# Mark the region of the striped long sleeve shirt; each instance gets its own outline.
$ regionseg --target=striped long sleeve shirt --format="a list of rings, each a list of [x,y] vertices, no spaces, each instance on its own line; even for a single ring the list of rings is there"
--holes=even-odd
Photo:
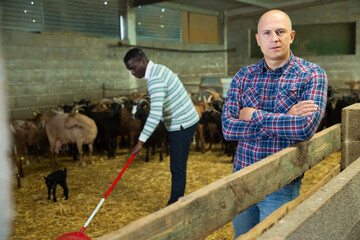
[[[182,127],[185,129],[195,124],[199,121],[199,117],[194,106],[183,85],[179,78],[167,67],[159,64],[155,64],[151,61],[149,61],[145,73],[145,80],[147,80],[147,85],[150,96],[150,113],[144,126],[143,130],[140,135],[139,140],[145,142],[151,136],[162,116],[166,127],[170,131],[178,131]]]
[[[300,141],[308,140],[314,135],[324,114],[327,94],[327,77],[323,69],[319,66],[308,62],[291,54],[289,60],[281,67],[271,71],[267,68],[264,60],[252,65],[240,69],[233,79],[226,98],[222,114],[223,135],[226,140],[233,140],[238,141],[238,145],[234,160],[234,167],[233,172],[235,172]],[[294,105],[305,100],[312,100],[317,104],[319,109],[310,116],[303,117],[286,114]],[[256,109],[252,116],[251,121],[245,121],[239,118],[240,109],[250,107]]]

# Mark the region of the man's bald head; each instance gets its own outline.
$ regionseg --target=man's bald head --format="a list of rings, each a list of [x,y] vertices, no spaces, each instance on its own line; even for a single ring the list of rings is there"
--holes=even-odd
[[[259,34],[259,27],[263,19],[270,17],[285,17],[287,22],[288,22],[289,29],[291,32],[292,28],[292,25],[290,17],[284,12],[280,10],[278,10],[274,9],[276,10],[271,10],[263,14],[260,18],[258,22],[257,31]]]
[[[270,10],[261,16],[258,25],[258,33],[255,35],[257,40],[258,45],[264,55],[265,61],[270,70],[273,70],[283,65],[289,58],[291,53],[290,48],[295,36],[295,32],[292,28],[291,21],[288,15],[282,11],[278,10]]]

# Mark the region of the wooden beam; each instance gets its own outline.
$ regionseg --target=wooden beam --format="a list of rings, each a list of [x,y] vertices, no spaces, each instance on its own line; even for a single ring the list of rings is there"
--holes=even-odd
[[[297,198],[292,201],[285,204],[278,209],[249,231],[249,232],[238,237],[236,240],[253,240],[258,237],[268,229],[270,228],[285,216],[292,210],[303,202],[311,196],[322,187],[332,179],[332,178],[340,173],[340,164],[337,164],[334,168],[329,171],[319,182],[314,185],[308,190]]]
[[[161,6],[163,7],[175,9],[183,11],[193,12],[205,14],[211,15],[218,16],[220,15],[220,11],[203,8],[194,7],[190,5],[175,3],[174,1],[174,3],[170,1],[165,1],[167,2],[162,2],[158,4],[153,4],[156,6]]]
[[[149,5],[161,2],[168,1],[166,0],[130,0],[130,4],[128,4],[132,7],[136,7],[140,5]]]
[[[302,9],[321,5],[326,5],[338,2],[346,1],[348,0],[320,0],[314,1],[310,0],[300,1],[294,0],[293,5],[289,0],[289,4],[288,2],[279,3],[272,5],[271,9],[276,8],[286,12],[292,10]],[[255,17],[259,17],[267,11],[268,9],[257,7],[252,7],[238,8],[234,9],[225,11],[227,12],[228,20],[231,20],[230,21],[239,19],[244,18]]]
[[[269,1],[255,0],[235,0],[235,1],[248,4],[254,6],[263,8],[268,9],[272,8],[271,7],[271,3],[270,5]]]
[[[239,16],[244,16],[255,15],[259,14],[259,15],[265,12],[266,10],[262,8],[253,6],[255,7],[234,8],[236,9],[227,10],[226,12],[227,16],[230,20],[234,19],[238,19]]]
[[[284,1],[276,3],[271,3],[270,6],[271,9],[278,9],[288,7],[290,6],[291,7],[301,6],[307,4],[305,5],[311,4],[315,4],[320,1],[318,0],[290,0],[292,1],[287,0],[285,1]]]
[[[316,134],[312,139],[287,148],[252,165],[226,177],[206,186],[203,188],[180,199],[175,203],[159,211],[133,222],[118,230],[97,238],[98,240],[132,239],[136,240],[149,239],[193,239],[204,238],[213,232],[229,222],[239,213],[262,200],[268,194],[278,190],[319,162],[332,153],[339,150],[341,146],[340,123]]]

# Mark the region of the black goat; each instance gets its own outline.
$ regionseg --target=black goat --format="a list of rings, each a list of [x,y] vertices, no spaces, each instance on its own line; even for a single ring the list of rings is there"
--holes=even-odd
[[[110,112],[92,112],[90,108],[85,107],[84,111],[79,111],[94,120],[98,129],[98,135],[96,141],[95,139],[95,144],[98,150],[101,149],[102,145],[105,145],[107,149],[107,153],[108,159],[115,158],[116,139],[120,132],[121,120],[121,103],[116,102],[111,104],[111,108]]]
[[[221,113],[215,110],[208,110],[203,113],[199,123],[202,124],[206,125],[208,123],[213,123],[216,125],[217,129],[217,133],[218,133],[222,143],[225,145],[225,152],[228,156],[232,156],[232,161],[234,157],[237,145],[237,141],[226,141],[223,136],[222,132],[222,128]]]
[[[167,136],[167,130],[165,127],[164,122],[160,121],[158,125],[152,134],[144,144],[144,146],[146,150],[146,154],[145,161],[148,162],[149,160],[149,149],[152,145],[153,149],[153,153],[154,155],[154,150],[156,145],[158,147],[159,155],[160,155],[159,160],[160,162],[163,161],[162,150],[162,145],[164,141],[166,146],[167,140],[166,142]],[[135,118],[137,118],[141,120],[141,128],[143,129],[149,113],[146,109],[142,107],[138,107],[136,112],[135,114]]]
[[[68,195],[69,191],[66,182],[67,173],[66,168],[63,170],[58,170],[53,172],[46,177],[44,177],[46,185],[47,185],[48,189],[48,200],[50,200],[51,196],[51,191],[53,195],[53,201],[55,202],[57,201],[56,196],[56,187],[58,183],[63,189],[65,198],[66,201],[68,199]]]

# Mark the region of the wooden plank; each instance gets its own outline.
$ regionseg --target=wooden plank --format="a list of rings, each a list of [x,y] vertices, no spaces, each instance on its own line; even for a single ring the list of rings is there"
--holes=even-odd
[[[316,134],[313,138],[308,141],[297,144],[292,147],[287,148],[252,165],[244,169],[208,185],[201,189],[182,198],[177,202],[159,211],[133,222],[118,230],[97,238],[110,240],[119,239],[132,239],[136,240],[147,239],[195,239],[204,238],[214,231],[231,221],[237,214],[265,198],[267,194],[278,190],[319,162],[332,153],[339,150],[341,146],[340,123]]]
[[[235,240],[252,240],[258,237],[268,229],[270,228],[285,216],[292,210],[303,202],[311,196],[328,182],[335,176],[340,173],[340,164],[338,164],[325,175],[319,182],[314,185],[308,190],[297,198],[292,201],[285,204],[278,209],[266,218],[247,233],[240,236]]]

